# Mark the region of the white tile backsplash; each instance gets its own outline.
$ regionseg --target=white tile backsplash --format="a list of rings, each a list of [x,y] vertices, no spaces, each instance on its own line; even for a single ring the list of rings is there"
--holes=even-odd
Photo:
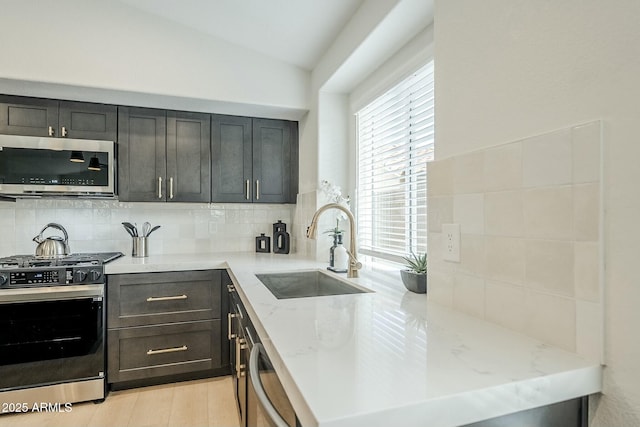
[[[589,184],[582,184],[574,186],[573,191],[573,216],[575,239],[579,241],[598,241],[600,217],[600,196],[599,198],[600,187],[598,183],[591,183]]]
[[[573,235],[573,195],[571,186],[552,186],[527,190],[523,192],[524,212],[524,228],[526,237],[537,239],[571,239]]]
[[[255,237],[262,233],[272,235],[272,224],[280,220],[287,224],[287,230],[292,236],[292,252],[295,248],[296,234],[293,221],[296,205],[262,204],[147,203],[127,203],[114,200],[38,199],[24,199],[14,202],[0,202],[0,231],[3,237],[0,241],[0,256],[7,256],[19,253],[29,254],[35,252],[35,243],[31,241],[47,223],[56,222],[64,226],[68,233],[71,252],[120,251],[126,254],[131,253],[131,239],[120,224],[124,221],[137,223],[139,230],[145,221],[162,227],[150,236],[149,249],[151,254],[238,251],[255,251]],[[54,229],[45,231],[45,235],[62,234]]]
[[[523,223],[524,219],[523,206],[523,193],[519,190],[514,191],[504,191],[489,193],[485,193],[484,206],[485,234],[490,235],[512,237],[521,237],[523,234]]]
[[[525,308],[526,296],[526,288],[493,281],[487,281],[486,286],[486,318],[489,320],[506,327],[521,331],[525,330],[526,324]]]
[[[484,153],[485,157],[484,162],[484,175],[485,191],[489,192],[513,189],[518,189],[522,187],[522,142],[515,142],[486,150]]]
[[[456,309],[478,317],[484,317],[485,311],[485,283],[483,278],[464,274],[457,274],[454,276],[453,295],[453,305]]]
[[[575,294],[577,298],[593,302],[601,302],[601,292],[599,284],[600,263],[599,245],[595,242],[574,242],[574,284]]]
[[[487,236],[485,238],[485,252],[486,268],[485,273],[487,278],[494,280],[518,284],[524,283],[525,271],[525,241],[519,238]]]
[[[461,225],[460,226],[461,233],[466,234],[484,234],[484,198],[483,194],[460,194],[453,197],[453,222]]]
[[[532,187],[568,184],[572,182],[572,149],[571,128],[550,133],[526,139],[522,141],[523,187]]]
[[[574,299],[551,294],[528,291],[525,304],[526,327],[525,332],[534,337],[541,340],[564,349],[575,352],[577,350],[576,345],[577,338],[576,329],[576,303]]]
[[[601,156],[601,122],[597,121],[572,128],[573,182],[575,183],[592,182],[596,182],[600,180]]]
[[[429,284],[428,297],[440,303],[499,324],[593,359],[601,360],[603,320],[602,315],[603,294],[600,226],[603,214],[601,204],[602,123],[598,121],[561,130],[438,161],[428,163],[429,196],[428,209]],[[442,261],[443,239],[441,225],[448,222],[459,223],[461,227],[461,258],[459,263]]]
[[[570,296],[574,296],[574,263],[573,242],[558,240],[527,240],[525,243],[525,254],[526,259],[525,264],[525,282],[528,287],[542,290],[556,294]]]
[[[453,191],[455,195],[481,192],[484,188],[484,152],[474,152],[459,156],[453,159]]]

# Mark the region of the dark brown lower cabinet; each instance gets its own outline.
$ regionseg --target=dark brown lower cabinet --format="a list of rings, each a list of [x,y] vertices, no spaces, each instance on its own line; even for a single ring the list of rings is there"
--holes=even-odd
[[[225,272],[218,270],[146,273],[109,275],[107,282],[107,381],[113,389],[118,389],[229,374],[229,344],[223,333],[227,327],[228,302],[226,296],[222,298],[222,276]]]

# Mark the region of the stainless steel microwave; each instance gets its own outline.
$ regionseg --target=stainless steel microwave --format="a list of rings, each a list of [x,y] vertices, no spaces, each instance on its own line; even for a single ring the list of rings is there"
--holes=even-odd
[[[0,135],[0,195],[20,197],[39,196],[68,196],[111,197],[115,196],[115,177],[114,142],[94,140],[6,135]]]

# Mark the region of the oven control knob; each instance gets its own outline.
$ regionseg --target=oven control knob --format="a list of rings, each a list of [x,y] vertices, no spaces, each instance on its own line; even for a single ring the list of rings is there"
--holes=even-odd
[[[8,279],[8,276],[6,274],[2,273],[0,273],[0,286],[2,286],[7,283]]]
[[[96,270],[90,270],[89,273],[89,277],[90,281],[94,282],[100,279],[102,275],[102,274],[100,271]]]
[[[85,281],[87,277],[87,275],[86,271],[82,270],[77,270],[74,274],[74,281],[75,283],[79,283]]]

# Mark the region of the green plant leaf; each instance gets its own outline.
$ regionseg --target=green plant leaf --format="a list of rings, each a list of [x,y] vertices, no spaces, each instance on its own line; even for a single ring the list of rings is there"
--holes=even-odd
[[[425,253],[416,255],[415,253],[411,252],[411,255],[403,258],[406,262],[406,266],[410,270],[418,274],[425,274],[427,271],[427,254]]]

